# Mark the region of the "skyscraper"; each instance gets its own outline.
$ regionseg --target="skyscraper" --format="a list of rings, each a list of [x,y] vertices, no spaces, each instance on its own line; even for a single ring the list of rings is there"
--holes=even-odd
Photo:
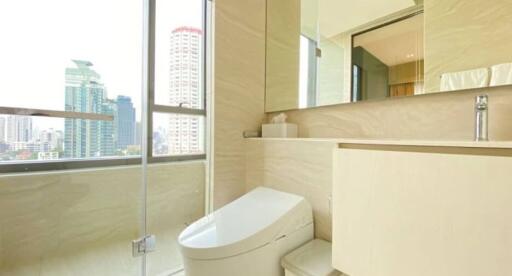
[[[129,146],[135,144],[136,120],[135,108],[134,108],[130,97],[119,95],[116,100],[115,121],[116,130],[117,146],[118,149],[125,149]]]
[[[6,118],[4,117],[0,117],[0,143],[5,142],[6,140]]]
[[[74,67],[70,68],[66,68],[65,75],[66,84],[65,93],[65,110],[67,111],[113,115],[113,102],[108,100],[105,87],[101,81],[101,76],[90,68],[94,65],[89,61],[73,60]],[[108,156],[115,154],[114,139],[114,127],[112,121],[106,121],[75,119],[65,119],[65,131],[64,156],[70,158],[78,158]]]
[[[11,143],[18,142],[30,142],[33,137],[32,122],[32,118],[27,116],[19,116],[13,115],[7,117],[6,124],[6,141]]]
[[[201,54],[202,30],[191,27],[179,27],[172,31],[170,39],[169,102],[170,106],[179,106],[189,108],[202,109]],[[169,120],[168,145],[168,152],[175,155],[200,153],[202,150],[202,126],[200,123],[200,117],[194,116],[175,114],[171,114]]]

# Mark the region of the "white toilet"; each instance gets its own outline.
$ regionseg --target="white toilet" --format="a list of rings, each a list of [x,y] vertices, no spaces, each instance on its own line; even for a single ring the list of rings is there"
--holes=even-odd
[[[313,239],[313,218],[311,206],[305,199],[299,196],[267,188],[259,187],[225,206],[193,223],[180,234],[178,240],[184,263],[186,276],[282,276],[284,272],[280,265],[281,257],[296,248]]]

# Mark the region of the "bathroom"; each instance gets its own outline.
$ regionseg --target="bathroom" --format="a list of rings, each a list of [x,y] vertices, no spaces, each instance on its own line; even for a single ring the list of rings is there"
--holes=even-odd
[[[510,34],[512,3],[506,0],[352,0],[19,0],[0,3],[0,32],[5,39],[0,46],[2,97],[0,104],[0,276],[63,275],[242,276],[306,275],[393,276],[426,275],[497,276],[510,275],[512,230],[510,172],[512,164],[512,41]]]

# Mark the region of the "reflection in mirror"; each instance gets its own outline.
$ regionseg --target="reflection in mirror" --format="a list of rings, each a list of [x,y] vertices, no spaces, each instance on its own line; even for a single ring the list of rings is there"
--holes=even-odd
[[[375,99],[382,99],[387,97],[410,96],[424,93],[423,76],[424,69],[423,24],[423,13],[418,13],[354,35],[352,39],[352,64],[353,68],[352,81],[352,102],[357,101]]]
[[[351,83],[352,35],[365,29],[361,27],[371,23],[379,25],[373,21],[384,22],[389,21],[389,15],[393,18],[409,14],[419,9],[415,0],[391,0],[387,1],[373,0],[350,1],[346,0],[267,0],[266,90],[265,107],[267,112],[346,103],[351,101]],[[361,76],[366,76],[365,72],[366,68],[361,68]]]
[[[316,89],[317,67],[317,42],[303,34],[300,37],[300,50],[299,73],[299,108],[304,108],[311,107],[315,106],[316,98]]]
[[[512,85],[512,67],[510,29],[512,25],[512,1],[497,1],[479,0],[301,0],[267,0],[265,111],[271,112],[393,97],[452,91],[502,85]]]

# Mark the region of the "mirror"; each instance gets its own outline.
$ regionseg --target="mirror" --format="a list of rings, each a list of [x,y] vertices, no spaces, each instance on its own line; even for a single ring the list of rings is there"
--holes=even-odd
[[[422,12],[418,12],[360,33],[352,35],[352,87],[351,102],[374,99],[383,99],[387,97],[410,96],[424,93],[424,72],[423,21],[424,17]]]
[[[266,86],[265,111],[271,112],[363,101],[492,86],[512,84],[512,65],[510,31],[507,27],[512,25],[512,1],[496,0],[491,6],[487,0],[362,0],[358,1],[338,0],[267,0],[266,67]]]

